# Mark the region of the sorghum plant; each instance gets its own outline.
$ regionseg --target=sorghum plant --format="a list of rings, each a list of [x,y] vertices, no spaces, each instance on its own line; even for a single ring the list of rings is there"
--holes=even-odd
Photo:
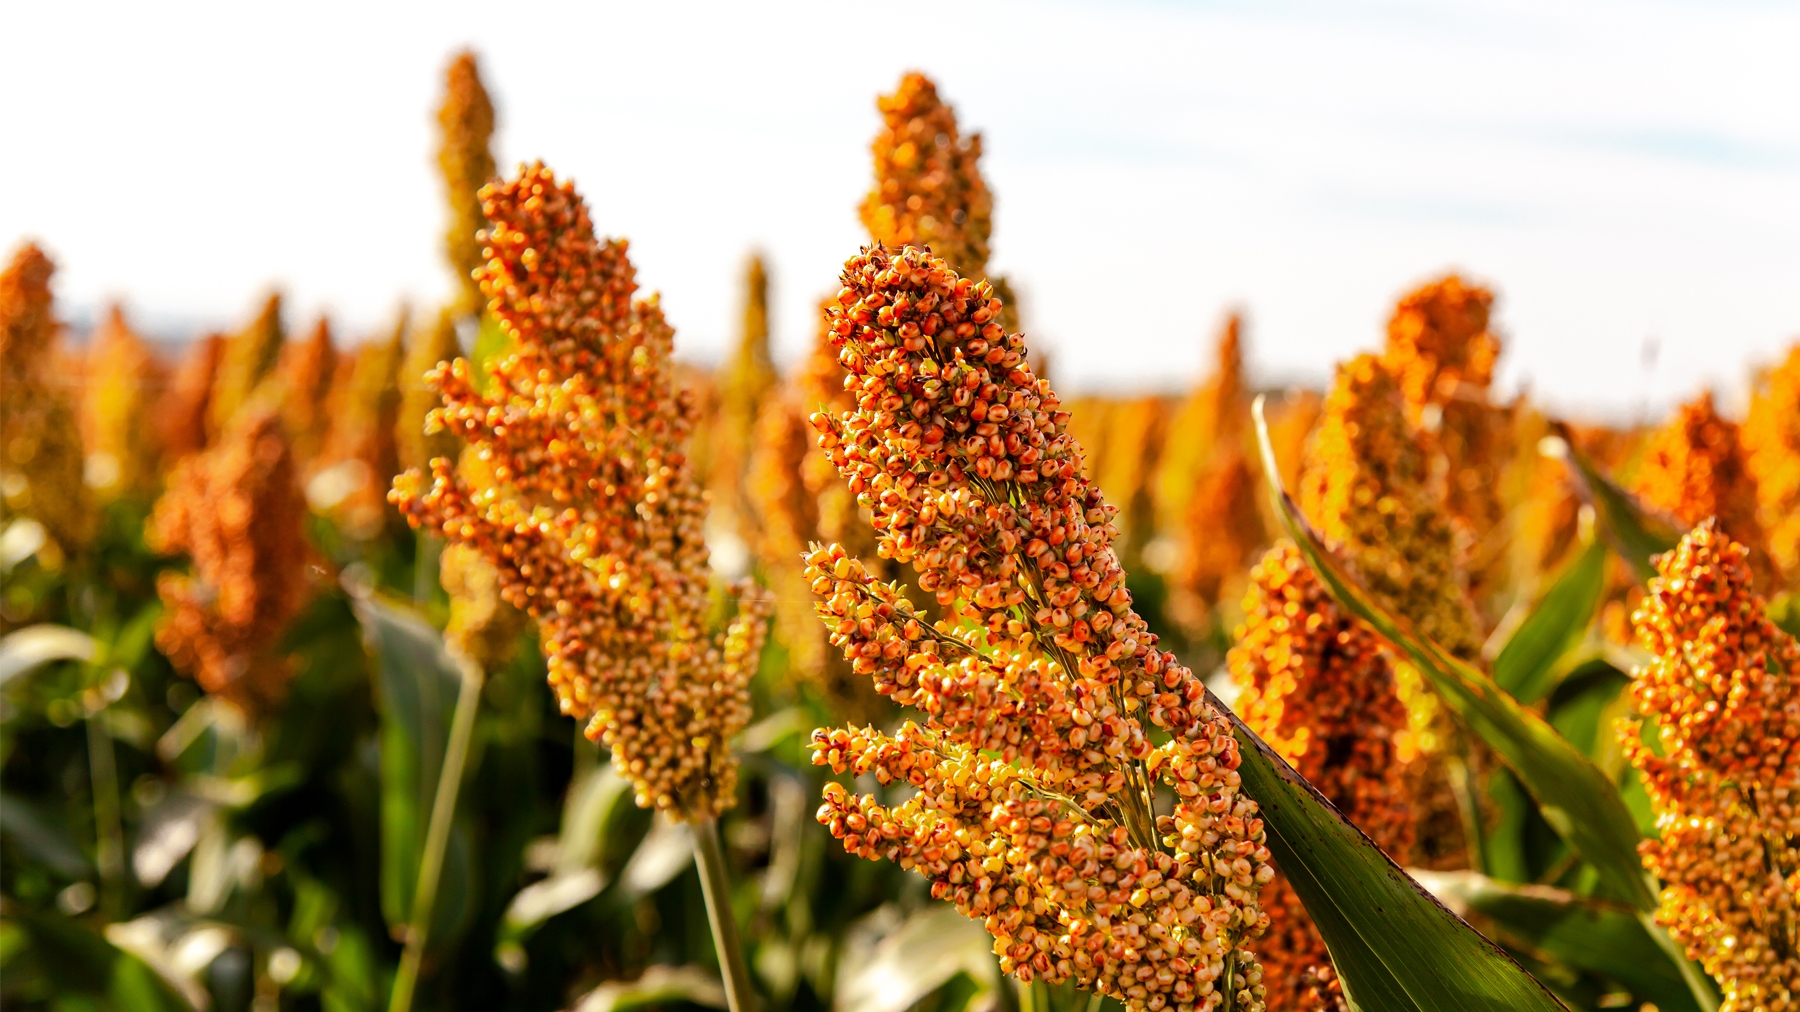
[[[1754,592],[1750,551],[1710,519],[1685,536],[1676,549],[1658,557],[1648,596],[1633,617],[1640,643],[1653,658],[1634,674],[1629,693],[1639,718],[1620,722],[1619,739],[1625,754],[1639,772],[1656,812],[1659,837],[1639,844],[1645,867],[1663,883],[1657,918],[1724,990],[1721,1012],[1794,1009],[1800,997],[1800,815],[1795,806],[1800,784],[1800,645],[1767,620],[1764,600]],[[1655,744],[1643,740],[1647,722]]]
[[[1408,422],[1396,379],[1372,356],[1364,355],[1340,365],[1311,446],[1300,482],[1303,508],[1322,533],[1354,565],[1372,592],[1422,633],[1461,659],[1476,659],[1483,641],[1457,558],[1456,537],[1445,507],[1441,484],[1433,481],[1430,447]],[[1397,667],[1399,692],[1410,714],[1409,728],[1398,743],[1402,757],[1425,756],[1415,769],[1424,782],[1418,787],[1418,862],[1436,868],[1466,867],[1465,817],[1441,758],[1462,750],[1453,723],[1419,673],[1403,663]]]
[[[497,569],[501,597],[537,620],[552,687],[564,712],[587,722],[586,734],[612,748],[615,765],[635,784],[638,803],[691,819],[709,819],[735,802],[736,764],[728,743],[749,717],[748,680],[755,670],[764,625],[760,597],[745,597],[738,618],[723,635],[706,630],[708,576],[704,535],[705,497],[683,448],[692,424],[691,404],[673,385],[670,331],[655,299],[634,301],[635,275],[623,241],[599,241],[574,187],[534,164],[513,180],[482,190],[487,262],[477,271],[488,307],[515,345],[493,366],[493,384],[478,390],[468,360],[459,358],[433,371],[430,380],[444,401],[429,422],[462,438],[480,467],[475,475],[443,457],[433,459],[429,477],[414,469],[396,479],[391,497],[414,525],[478,552]]]
[[[151,416],[150,407],[166,382],[163,366],[144,340],[127,323],[122,308],[115,304],[90,340],[80,409],[82,440],[86,453],[86,481],[97,495],[110,498],[128,494],[155,493],[161,454],[154,427],[146,424]]]
[[[5,389],[0,401],[0,501],[5,505],[0,520],[18,512],[39,521],[64,553],[80,551],[93,536],[96,515],[83,472],[83,452],[79,439],[75,406],[56,377],[57,330],[50,284],[55,266],[37,246],[28,244],[19,249],[0,277],[0,383]]]
[[[449,210],[444,242],[445,255],[457,285],[452,313],[459,318],[478,313],[486,300],[472,274],[483,264],[482,246],[476,235],[484,227],[479,192],[496,174],[496,164],[489,147],[495,127],[495,111],[481,79],[476,54],[466,50],[457,54],[445,71],[443,102],[438,110],[439,142],[437,157]]]
[[[309,472],[325,445],[331,426],[329,397],[339,358],[328,319],[321,317],[305,339],[287,344],[283,349],[278,374],[282,388],[281,408],[297,464],[303,475]]]
[[[266,712],[281,700],[292,672],[292,662],[274,651],[281,633],[305,603],[311,578],[311,557],[305,535],[305,507],[292,454],[279,414],[273,405],[255,405],[240,413],[217,446],[178,463],[147,525],[147,541],[157,552],[188,554],[194,566],[190,576],[165,571],[156,584],[166,611],[156,633],[156,644],[177,669],[195,679],[207,692],[230,701],[251,715]]]
[[[1710,391],[1679,407],[1673,416],[1653,433],[1635,477],[1634,489],[1648,504],[1691,526],[1716,516],[1722,533],[1745,547],[1759,590],[1768,591],[1779,585],[1758,511],[1758,488],[1747,465],[1737,425],[1718,414]]]
[[[273,373],[281,358],[285,341],[285,330],[282,320],[282,300],[280,294],[270,294],[256,317],[241,331],[227,339],[216,372],[208,406],[208,440],[217,440],[229,429],[236,414],[248,403],[263,381]]]
[[[1398,741],[1407,729],[1407,712],[1397,693],[1392,663],[1376,633],[1335,604],[1292,542],[1281,541],[1253,567],[1244,606],[1245,621],[1228,656],[1229,671],[1241,690],[1234,707],[1254,730],[1376,844],[1398,860],[1405,860],[1414,845],[1413,779],[1399,753]],[[1342,1007],[1342,998],[1324,941],[1286,880],[1279,876],[1264,889],[1263,904],[1270,918],[1269,934],[1254,947],[1265,974],[1269,1008],[1275,1012]]]
[[[1753,386],[1750,410],[1741,432],[1748,468],[1756,483],[1761,523],[1767,534],[1769,551],[1777,567],[1792,581],[1800,577],[1800,341],[1791,347],[1784,361],[1758,376]]]
[[[208,421],[212,392],[220,365],[223,360],[227,339],[221,334],[210,334],[191,342],[171,376],[168,388],[160,400],[157,411],[157,428],[165,460],[172,462],[204,449],[209,441]]]
[[[882,693],[921,712],[890,736],[865,727],[814,732],[815,763],[918,789],[892,806],[829,783],[818,817],[852,854],[895,861],[928,877],[932,892],[988,928],[1003,968],[1023,980],[1068,981],[1141,1008],[1261,1009],[1262,976],[1246,946],[1266,925],[1257,892],[1273,875],[1257,805],[1239,789],[1237,741],[1197,678],[1158,645],[1134,610],[1112,544],[1117,532],[1052,390],[1030,372],[1022,337],[1000,327],[1001,300],[927,251],[872,246],[848,262],[830,319],[854,408],[812,416],[823,448],[875,519],[880,554],[911,565],[944,614],[934,623],[895,584],[878,581],[839,545],[812,551],[808,570],[834,643]],[[1167,815],[1157,813],[1159,787],[1174,797]]]

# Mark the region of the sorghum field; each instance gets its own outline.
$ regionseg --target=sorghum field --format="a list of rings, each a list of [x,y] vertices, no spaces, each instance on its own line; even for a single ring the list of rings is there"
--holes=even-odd
[[[1245,374],[1236,319],[1187,395],[1059,399],[1054,368],[1022,334],[1007,278],[987,275],[992,209],[980,149],[931,79],[910,73],[879,99],[862,249],[845,249],[841,277],[804,279],[822,293],[814,352],[793,376],[771,364],[764,263],[747,259],[736,352],[715,372],[676,363],[679,338],[576,182],[546,165],[496,166],[489,147],[496,120],[473,54],[449,63],[439,111],[445,258],[460,293],[362,342],[287,315],[278,296],[233,334],[196,335],[171,356],[116,311],[85,337],[61,325],[49,256],[20,239],[0,275],[0,569],[0,993],[7,1007],[67,1010],[749,1009],[1090,1010],[1800,1009],[1800,345],[1754,374],[1747,415],[1727,418],[1705,392],[1641,429],[1587,424],[1490,391],[1506,343],[1489,325],[1493,291],[1451,274],[1406,292],[1365,354],[1337,364],[1328,389],[1260,389]]]

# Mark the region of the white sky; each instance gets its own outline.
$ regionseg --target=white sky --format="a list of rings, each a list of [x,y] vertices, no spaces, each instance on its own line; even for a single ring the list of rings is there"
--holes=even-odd
[[[629,237],[645,288],[660,289],[686,355],[715,358],[736,326],[740,259],[754,245],[772,257],[779,355],[791,362],[811,339],[813,307],[863,238],[854,210],[867,186],[875,97],[914,66],[932,74],[966,126],[986,133],[986,172],[997,199],[994,266],[1022,292],[1028,337],[1053,349],[1059,387],[1070,391],[1188,384],[1226,306],[1247,310],[1253,366],[1265,378],[1323,378],[1332,360],[1374,345],[1396,294],[1452,266],[1498,287],[1507,378],[1560,407],[1633,414],[1712,384],[1736,392],[1751,361],[1772,359],[1800,327],[1800,6],[1774,2],[1463,2],[676,4],[81,4],[9,4],[0,91],[9,97],[0,167],[0,244],[35,236],[58,258],[64,314],[80,318],[117,295],[150,327],[180,332],[240,320],[270,285],[289,293],[291,328],[326,310],[352,334],[373,330],[403,296],[427,303],[448,289],[438,257],[441,205],[432,162],[432,113],[448,53],[472,43],[501,112],[500,164],[538,157],[579,182],[602,232]]]

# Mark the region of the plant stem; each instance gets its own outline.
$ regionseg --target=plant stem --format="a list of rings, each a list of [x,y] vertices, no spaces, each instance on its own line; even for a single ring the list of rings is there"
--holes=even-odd
[[[440,776],[433,803],[401,959],[390,1000],[389,1012],[410,1012],[433,913],[434,905],[484,680],[482,669],[467,657],[454,652],[452,656],[462,670],[462,679]]]
[[[416,551],[413,596],[415,604],[422,607],[429,603],[437,586],[439,564],[443,549],[443,540],[420,530],[416,535]]]
[[[86,722],[90,762],[90,775],[96,824],[96,862],[103,891],[102,907],[111,916],[122,911],[123,865],[123,839],[120,796],[113,741],[101,723],[104,710],[89,715]]]
[[[721,967],[728,1007],[733,1012],[751,1012],[753,997],[749,975],[730,902],[729,881],[715,819],[709,818],[690,823],[695,846],[704,897],[718,960]]]

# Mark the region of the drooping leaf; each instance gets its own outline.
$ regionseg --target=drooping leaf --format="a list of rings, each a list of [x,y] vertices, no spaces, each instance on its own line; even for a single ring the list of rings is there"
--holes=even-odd
[[[1552,688],[1559,660],[1580,642],[1598,607],[1604,587],[1606,551],[1603,542],[1596,538],[1566,567],[1494,659],[1493,679],[1522,703],[1531,704],[1544,696]]]
[[[1553,427],[1565,448],[1565,458],[1582,498],[1594,508],[1604,531],[1622,558],[1632,565],[1641,580],[1654,575],[1651,557],[1674,548],[1683,534],[1678,525],[1648,509],[1612,481],[1579,449],[1566,425],[1558,421]]]
[[[1283,524],[1327,589],[1342,605],[1403,651],[1427,678],[1449,711],[1487,744],[1518,777],[1546,819],[1564,840],[1596,869],[1611,894],[1646,912],[1655,907],[1655,890],[1639,864],[1636,847],[1640,834],[1612,779],[1540,717],[1524,708],[1487,674],[1442,650],[1373,597],[1345,562],[1332,552],[1283,488],[1259,402],[1254,412],[1270,493]]]
[[[1413,872],[1420,882],[1454,909],[1473,911],[1496,926],[1503,941],[1521,943],[1574,969],[1596,973],[1630,989],[1637,998],[1651,1002],[1664,1012],[1703,1012],[1678,967],[1671,962],[1638,913],[1618,903],[1582,898],[1563,890],[1539,886],[1518,886],[1498,882],[1474,872]]]
[[[650,1005],[666,1005],[685,1003],[720,1009],[726,1008],[725,993],[717,975],[694,966],[651,966],[635,981],[605,983],[586,994],[571,1007],[571,1012],[619,1012]]]
[[[16,630],[0,639],[0,687],[16,676],[43,664],[59,660],[92,661],[99,653],[99,644],[87,633],[65,626],[50,624],[38,624]]]
[[[1397,1012],[1451,1009],[1563,1010],[1563,1003],[1505,953],[1424,890],[1234,715],[1233,719],[1243,761],[1239,769],[1245,791],[1259,801],[1274,862],[1300,898],[1325,941],[1351,1007],[1362,1012]]]
[[[841,963],[836,995],[838,1007],[866,1012],[903,1012],[962,973],[979,982],[991,979],[997,971],[991,955],[992,937],[976,922],[964,917],[947,904],[934,904],[916,912],[888,933],[864,941],[853,937],[853,944]]]

